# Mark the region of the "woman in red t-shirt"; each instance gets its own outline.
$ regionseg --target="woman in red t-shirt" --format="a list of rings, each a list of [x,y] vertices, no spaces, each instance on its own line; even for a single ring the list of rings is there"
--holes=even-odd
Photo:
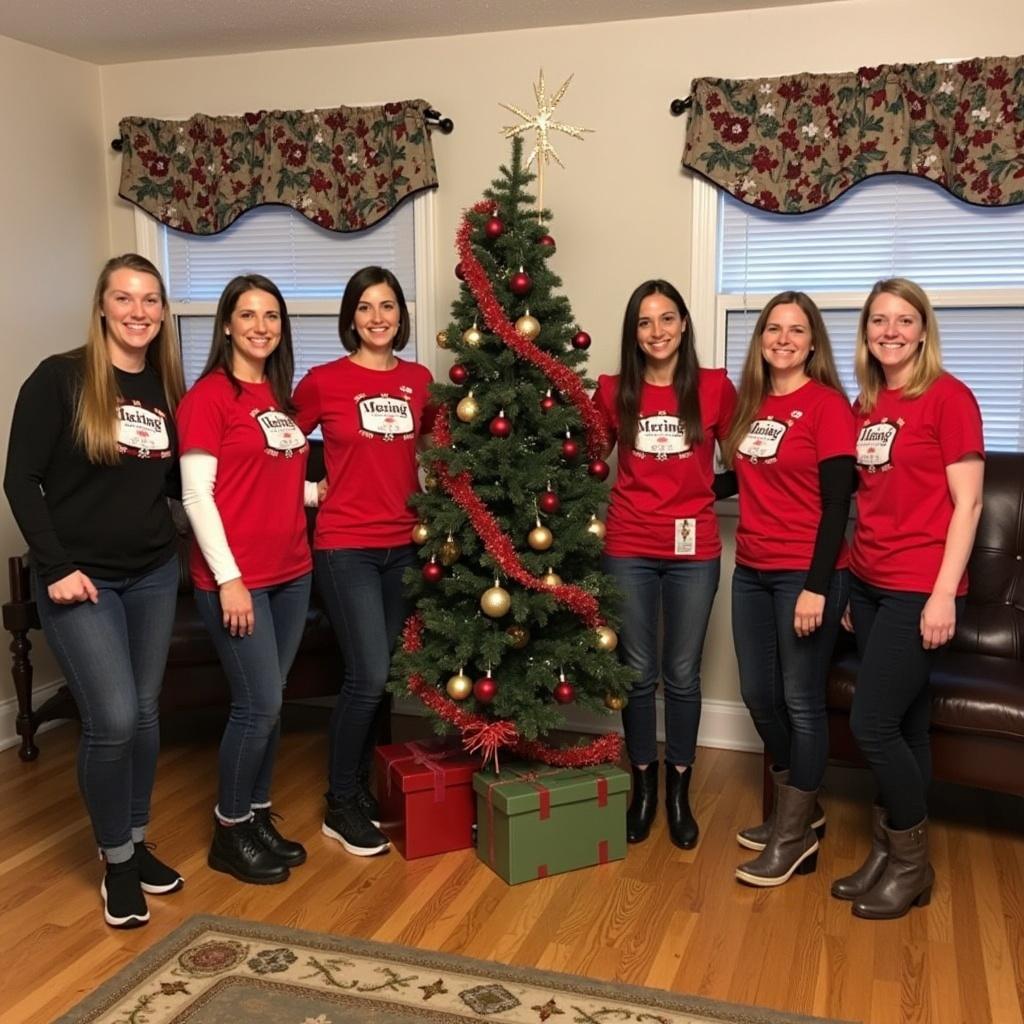
[[[604,416],[619,452],[617,477],[611,493],[603,566],[615,579],[623,597],[620,651],[625,662],[639,673],[622,716],[633,776],[633,795],[627,814],[627,840],[637,843],[646,839],[656,812],[658,785],[655,694],[659,676],[664,680],[667,811],[671,840],[683,849],[695,846],[699,831],[688,802],[701,708],[700,665],[704,639],[719,578],[721,545],[714,510],[714,446],[729,430],[736,394],[723,369],[700,369],[687,309],[681,294],[667,281],[653,280],[641,284],[631,295],[624,315],[619,376],[601,376],[593,401]],[[664,622],[661,657],[658,651],[659,618]]]
[[[723,460],[735,469],[740,491],[732,596],[732,622],[743,698],[772,761],[776,803],[766,822],[736,834],[741,846],[764,852],[735,871],[739,881],[764,888],[783,884],[796,872],[807,873],[816,867],[818,842],[815,830],[824,830],[824,814],[816,799],[827,761],[828,739],[825,696],[827,669],[849,593],[848,558],[844,536],[854,478],[854,421],[835,366],[828,333],[817,306],[805,293],[789,291],[773,297],[760,314],[747,352],[733,427],[723,447]]]
[[[208,857],[209,866],[250,884],[282,883],[307,856],[302,846],[279,835],[271,816],[270,789],[279,734],[282,694],[306,624],[312,569],[303,507],[308,443],[291,417],[292,339],[285,300],[274,283],[260,274],[235,277],[222,292],[215,318],[211,350],[203,373],[181,402],[178,413],[184,505],[194,532],[190,563],[197,607],[219,656],[231,689],[231,709],[219,751],[219,778],[214,834]]]
[[[851,709],[850,727],[879,785],[871,853],[858,872],[833,883],[833,896],[854,901],[853,913],[866,918],[895,918],[929,902],[934,878],[928,855],[926,796],[931,776],[929,673],[937,651],[953,638],[967,588],[966,570],[981,510],[984,448],[981,418],[974,396],[963,383],[943,371],[937,319],[924,291],[911,281],[899,278],[877,282],[866,300],[858,324],[856,364],[860,393],[856,401],[858,486],[857,517],[851,552],[851,616],[861,664]]]
[[[417,564],[416,548],[409,538],[417,517],[406,501],[418,490],[417,443],[432,427],[432,410],[428,403],[429,371],[422,365],[397,358],[411,336],[410,316],[400,284],[392,271],[371,265],[355,273],[346,286],[339,313],[339,336],[349,355],[311,370],[296,388],[297,421],[304,431],[322,425],[328,487],[316,524],[314,550],[316,579],[344,656],[344,678],[330,724],[329,783],[323,832],[356,856],[368,856],[388,851],[388,838],[379,830],[380,810],[368,784],[374,741],[373,726],[389,674],[392,651],[408,610],[402,579],[407,568]]]

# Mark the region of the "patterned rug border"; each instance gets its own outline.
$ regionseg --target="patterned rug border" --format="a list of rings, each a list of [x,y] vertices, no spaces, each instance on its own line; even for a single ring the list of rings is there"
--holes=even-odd
[[[574,974],[517,966],[401,945],[216,915],[194,915],[137,957],[53,1023],[58,1024],[87,1024],[112,1006],[162,964],[170,960],[206,930],[215,929],[236,937],[261,941],[294,942],[322,950],[415,965],[421,968],[458,972],[488,980],[505,980],[513,983],[552,988],[587,996],[633,1002],[646,1007],[700,1015],[732,1024],[850,1024],[854,1022],[777,1011],[623,983],[602,981]]]

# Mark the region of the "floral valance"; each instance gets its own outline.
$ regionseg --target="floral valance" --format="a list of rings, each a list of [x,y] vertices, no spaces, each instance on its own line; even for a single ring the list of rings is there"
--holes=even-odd
[[[119,194],[174,229],[199,234],[214,234],[225,229],[247,210],[262,204],[287,204],[326,229],[343,232],[358,231],[382,219],[403,199],[416,191],[437,186],[436,169],[425,114],[429,105],[422,99],[367,107],[306,111],[265,111],[225,117],[197,114],[183,122],[130,116],[121,121],[122,165]]]
[[[880,173],[906,173],[930,179],[968,203],[994,206],[1024,203],[1024,57],[972,59],[953,64],[928,63],[864,67],[853,73],[748,80],[694,79],[683,164],[750,205],[785,213],[801,213],[826,205],[863,178]]]

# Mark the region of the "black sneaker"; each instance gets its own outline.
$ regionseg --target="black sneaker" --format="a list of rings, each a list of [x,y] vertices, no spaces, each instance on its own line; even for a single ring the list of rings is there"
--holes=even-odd
[[[322,832],[329,837],[338,840],[348,852],[358,856],[371,856],[389,850],[389,839],[369,819],[360,807],[357,794],[340,799],[327,795],[328,808],[322,827]]]
[[[227,826],[216,820],[213,838],[208,856],[208,864],[212,869],[229,874],[243,882],[254,884],[274,884],[286,881],[289,876],[289,867],[265,847],[258,837],[254,823],[250,820]]]
[[[134,844],[135,856],[138,866],[141,887],[143,892],[153,894],[169,894],[180,890],[184,883],[183,877],[174,869],[160,861],[152,852],[153,844],[144,842]]]
[[[125,929],[139,927],[147,923],[150,916],[140,881],[139,866],[134,852],[128,861],[115,864],[107,863],[104,877],[100,890],[104,903],[104,915],[106,923],[112,927]]]
[[[378,801],[369,788],[368,780],[360,779],[354,798],[359,808],[365,816],[374,826],[379,827],[381,820],[381,811]]]
[[[291,867],[304,863],[307,858],[306,850],[300,843],[286,839],[280,834],[273,823],[273,819],[282,817],[268,807],[254,809],[252,822],[255,833],[260,842],[281,861]]]

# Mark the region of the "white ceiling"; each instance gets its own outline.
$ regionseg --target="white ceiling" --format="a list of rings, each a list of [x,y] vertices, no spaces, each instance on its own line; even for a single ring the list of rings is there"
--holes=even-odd
[[[795,5],[821,0],[4,0],[0,5],[0,35],[101,65],[158,59],[452,35]]]

